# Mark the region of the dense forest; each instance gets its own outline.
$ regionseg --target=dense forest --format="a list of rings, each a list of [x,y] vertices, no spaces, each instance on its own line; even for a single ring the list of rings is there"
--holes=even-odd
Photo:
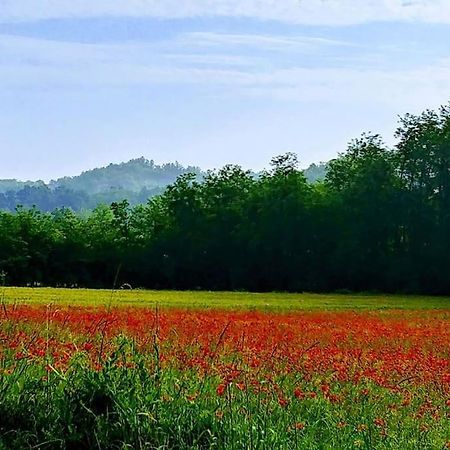
[[[396,134],[397,144],[389,149],[377,135],[364,135],[350,143],[347,150],[329,163],[325,180],[310,183],[299,168],[295,155],[287,154],[274,158],[270,169],[256,176],[238,166],[228,165],[218,171],[208,172],[198,179],[197,174],[182,174],[159,195],[152,197],[145,204],[133,206],[126,200],[99,206],[90,214],[78,215],[68,208],[57,209],[49,213],[19,207],[15,213],[0,212],[0,271],[5,284],[20,285],[39,283],[47,285],[69,285],[110,288],[127,282],[136,287],[156,288],[241,290],[324,291],[347,290],[450,294],[450,106],[444,106],[438,111],[427,111],[419,115],[407,115],[401,119]]]

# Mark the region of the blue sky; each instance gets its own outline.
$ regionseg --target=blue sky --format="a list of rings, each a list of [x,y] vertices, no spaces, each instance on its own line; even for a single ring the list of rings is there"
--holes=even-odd
[[[158,162],[178,161],[207,168],[219,167],[226,163],[237,163],[247,168],[260,169],[267,166],[272,156],[288,151],[296,151],[303,166],[332,158],[346,147],[348,141],[366,131],[381,133],[391,145],[398,115],[436,107],[450,101],[450,3],[446,0],[176,0],[41,0],[0,0],[0,178],[48,179],[77,174],[86,169],[143,156]]]

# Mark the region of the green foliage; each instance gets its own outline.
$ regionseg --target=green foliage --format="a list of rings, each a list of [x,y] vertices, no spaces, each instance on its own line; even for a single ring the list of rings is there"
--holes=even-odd
[[[116,200],[109,206],[99,206],[89,215],[75,215],[63,208],[47,213],[19,208],[15,214],[0,213],[0,271],[7,271],[7,282],[13,284],[74,285],[92,287],[111,287],[115,281],[150,288],[233,290],[331,291],[339,290],[405,292],[450,294],[450,106],[435,112],[428,111],[419,116],[408,115],[401,120],[397,135],[399,141],[393,149],[386,148],[379,136],[365,135],[351,142],[346,152],[328,164],[324,181],[308,182],[294,155],[289,153],[273,159],[271,169],[256,176],[231,164],[218,171],[209,171],[200,181],[197,173],[187,173],[178,166],[160,167],[144,160],[100,170],[101,176],[111,175],[127,166],[154,173],[180,171],[184,172],[159,195],[135,207],[131,201]],[[86,180],[94,177],[94,172],[83,175]],[[121,187],[130,187],[126,176]]]

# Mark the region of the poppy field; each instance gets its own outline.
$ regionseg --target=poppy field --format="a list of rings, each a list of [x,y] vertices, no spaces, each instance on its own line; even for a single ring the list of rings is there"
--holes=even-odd
[[[450,449],[450,310],[443,299],[420,299],[397,301],[398,308],[385,306],[396,299],[380,299],[381,308],[374,307],[372,298],[359,297],[349,308],[345,296],[334,299],[334,307],[311,307],[315,300],[332,303],[331,298],[291,296],[283,306],[281,298],[255,305],[257,297],[242,302],[239,308],[223,307],[206,299],[203,306],[189,304],[190,295],[201,297],[202,293],[160,293],[180,301],[133,304],[119,301],[122,293],[108,301],[108,292],[90,294],[104,296],[104,301],[64,301],[63,291],[35,290],[4,290],[0,318],[0,448],[208,449]],[[128,291],[122,298],[143,295]],[[44,295],[56,297],[45,304]],[[78,295],[76,291],[67,291],[65,296]]]

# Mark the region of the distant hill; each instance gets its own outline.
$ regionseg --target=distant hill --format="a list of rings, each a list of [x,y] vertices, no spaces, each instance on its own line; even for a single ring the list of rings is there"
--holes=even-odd
[[[327,172],[327,163],[322,162],[317,164],[312,164],[306,169],[304,171],[305,176],[307,180],[311,183],[324,180]]]
[[[18,204],[27,207],[35,206],[44,211],[51,211],[56,208],[67,207],[76,211],[93,209],[99,204],[128,199],[131,204],[145,203],[149,198],[162,192],[166,186],[172,183],[182,174],[189,173],[202,174],[200,168],[191,166],[185,167],[176,162],[159,165],[142,157],[124,163],[116,164],[110,164],[106,167],[86,171],[78,176],[60,178],[46,184],[42,181],[30,181],[24,182],[11,179],[7,180],[0,180],[0,210],[6,210],[13,211]]]
[[[191,166],[185,167],[177,163],[169,163],[161,165],[156,165],[153,160],[148,160],[143,157],[137,159],[133,159],[125,163],[115,164],[110,164],[106,167],[85,171],[81,175],[73,177],[65,177],[49,183],[50,189],[61,188],[84,192],[91,194],[106,193],[112,191],[127,191],[137,193],[143,189],[152,190],[156,188],[163,188],[169,184],[173,183],[179,175],[190,172],[200,174],[201,172],[200,168]]]
[[[5,193],[11,191],[18,191],[28,186],[31,187],[38,187],[46,185],[43,181],[20,181],[13,179],[5,179],[0,181],[0,193]]]
[[[151,197],[162,193],[166,186],[173,183],[181,174],[194,173],[201,177],[203,173],[199,167],[190,166],[185,167],[176,162],[159,165],[142,157],[126,162],[86,171],[77,176],[65,177],[51,181],[47,184],[42,181],[20,181],[12,179],[0,180],[0,210],[13,211],[18,204],[27,207],[37,206],[41,211],[51,211],[57,208],[67,207],[75,211],[90,210],[102,203],[109,204],[114,201],[126,199],[133,205],[144,203]],[[326,173],[326,163],[313,164],[304,171],[306,178],[311,182],[315,182],[324,178]]]

